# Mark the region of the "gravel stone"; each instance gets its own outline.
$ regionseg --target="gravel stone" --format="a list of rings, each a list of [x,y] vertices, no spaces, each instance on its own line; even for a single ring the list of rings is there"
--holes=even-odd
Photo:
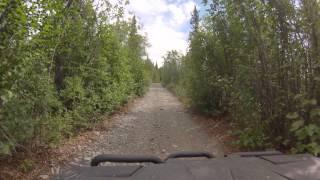
[[[143,98],[137,99],[130,107],[127,112],[123,112],[113,116],[111,122],[114,123],[113,127],[105,131],[95,131],[94,133],[97,137],[92,139],[87,146],[77,146],[75,153],[74,160],[85,166],[89,165],[91,158],[100,154],[124,154],[147,155],[153,155],[164,159],[168,154],[181,151],[205,151],[213,153],[216,156],[223,156],[223,147],[217,138],[211,137],[207,134],[206,130],[195,121],[182,104],[175,96],[159,84],[153,84]],[[75,162],[69,162],[71,165]]]

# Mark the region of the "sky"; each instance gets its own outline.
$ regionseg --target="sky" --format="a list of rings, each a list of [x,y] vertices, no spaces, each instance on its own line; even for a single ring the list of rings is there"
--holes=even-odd
[[[148,57],[154,62],[161,66],[163,62],[163,57],[167,51],[175,49],[179,51],[184,54],[186,52],[188,44],[188,34],[190,30],[190,22],[191,14],[195,6],[200,7],[199,0],[130,0],[130,3],[127,8],[129,11],[136,15],[138,21],[142,26],[141,33],[147,35],[148,42],[151,46],[147,48]]]

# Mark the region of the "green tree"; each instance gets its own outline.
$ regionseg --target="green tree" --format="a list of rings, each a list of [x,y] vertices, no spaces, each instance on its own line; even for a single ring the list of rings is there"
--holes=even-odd
[[[221,114],[228,115],[232,121],[241,130],[237,132],[239,139],[238,143],[247,149],[263,149],[270,146],[283,149],[291,149],[295,152],[310,152],[318,155],[320,151],[320,144],[318,130],[320,126],[319,117],[319,32],[319,2],[315,0],[308,1],[304,0],[295,1],[283,0],[279,1],[271,0],[266,1],[252,0],[237,1],[233,0],[213,0],[203,2],[208,6],[207,13],[200,19],[195,7],[191,20],[192,29],[189,36],[189,48],[187,54],[181,58],[181,68],[178,76],[180,80],[171,84],[172,89],[186,89],[185,97],[189,99],[192,106],[200,111],[211,114]],[[175,68],[175,64],[166,63],[166,69]],[[162,77],[169,77],[170,71],[162,71]],[[169,80],[163,78],[164,83]]]
[[[126,102],[131,97],[142,95],[152,76],[147,73],[151,69],[144,60],[146,44],[146,38],[139,34],[135,18],[130,22],[123,19],[123,3],[112,5],[105,1],[100,1],[105,11],[96,11],[93,2],[89,0],[78,1],[68,0],[55,1],[47,0],[41,0],[35,1],[5,0],[0,2],[0,132],[0,155],[11,154],[16,148],[33,150],[32,148],[54,145],[64,136],[69,136],[82,129],[92,127],[99,119],[100,114],[110,113]]]

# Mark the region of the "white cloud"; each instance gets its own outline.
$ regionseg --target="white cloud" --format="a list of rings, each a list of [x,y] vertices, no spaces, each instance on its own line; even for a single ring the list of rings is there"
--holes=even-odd
[[[142,31],[147,34],[148,40],[151,46],[147,50],[149,56],[154,62],[158,62],[158,64],[162,64],[162,58],[168,50],[176,49],[184,54],[187,48],[187,42],[188,32],[187,25],[189,22],[191,15],[191,13],[196,3],[192,0],[177,0],[173,2],[169,2],[166,0],[131,0],[128,8],[138,17],[140,21],[143,25]]]
[[[143,15],[155,14],[162,13],[166,11],[167,11],[167,5],[165,1],[163,0],[151,0],[153,1],[147,0],[131,0],[129,5],[131,10],[133,10],[133,11]]]

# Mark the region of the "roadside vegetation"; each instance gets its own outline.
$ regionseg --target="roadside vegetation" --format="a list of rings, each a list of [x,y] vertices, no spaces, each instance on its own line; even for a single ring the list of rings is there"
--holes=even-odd
[[[31,151],[40,147],[50,147],[58,143],[61,138],[71,136],[81,130],[90,128],[99,122],[99,115],[113,112],[133,97],[142,95],[152,78],[153,65],[146,55],[145,48],[147,47],[146,38],[138,33],[139,26],[134,16],[130,19],[125,19],[123,15],[125,3],[114,5],[109,4],[108,1],[76,0],[1,0],[0,5],[0,156],[6,156],[21,150]]]
[[[320,3],[316,0],[245,0],[239,1],[227,0],[206,1],[207,13],[200,19],[196,8],[191,19],[192,30],[189,36],[189,48],[187,54],[183,55],[174,50],[167,53],[164,59],[164,66],[160,69],[162,83],[177,94],[187,100],[188,104],[200,112],[211,115],[227,115],[229,120],[238,130],[233,133],[239,137],[236,143],[247,150],[256,150],[270,148],[276,148],[282,150],[289,150],[294,153],[301,152],[308,152],[316,155],[320,155]]]

